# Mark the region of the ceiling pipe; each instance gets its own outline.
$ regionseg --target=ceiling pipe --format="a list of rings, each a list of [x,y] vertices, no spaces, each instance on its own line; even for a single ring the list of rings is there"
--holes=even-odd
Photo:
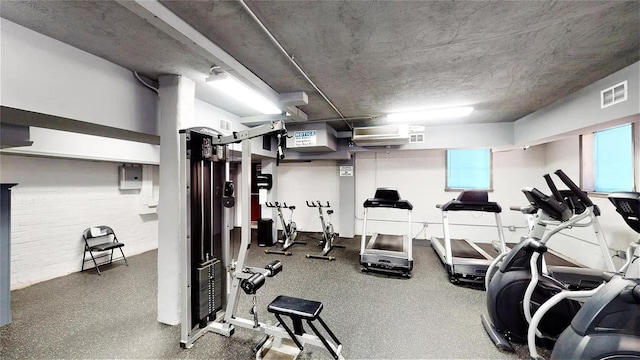
[[[243,0],[238,0],[243,7],[255,21],[270,39],[276,46],[287,58],[294,66],[299,72],[314,88],[324,99],[336,112],[342,119],[346,118],[309,77],[304,71],[297,63],[294,59],[293,56],[288,53],[281,44],[272,34],[266,27],[262,22],[256,15],[247,5]],[[345,120],[345,121],[351,128],[351,125]]]

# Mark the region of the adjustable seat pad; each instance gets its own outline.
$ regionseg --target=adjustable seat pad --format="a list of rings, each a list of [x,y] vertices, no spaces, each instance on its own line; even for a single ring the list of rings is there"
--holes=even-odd
[[[319,315],[324,305],[320,302],[291,297],[280,295],[268,305],[268,312],[310,320],[315,320]]]

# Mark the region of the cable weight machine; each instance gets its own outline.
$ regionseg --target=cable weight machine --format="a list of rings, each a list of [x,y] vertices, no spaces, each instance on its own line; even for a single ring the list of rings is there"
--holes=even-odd
[[[179,205],[182,209],[179,232],[183,249],[181,257],[182,283],[181,347],[190,348],[194,342],[208,332],[213,332],[230,337],[238,326],[263,333],[263,338],[254,349],[257,358],[263,357],[270,351],[295,358],[308,344],[324,348],[336,359],[342,359],[342,345],[320,317],[323,306],[321,302],[283,296],[279,296],[270,303],[267,309],[274,314],[279,323],[274,326],[260,322],[257,310],[257,292],[266,282],[266,278],[274,276],[282,271],[282,263],[277,260],[263,267],[253,267],[246,264],[247,257],[251,242],[250,211],[251,167],[251,138],[277,133],[278,145],[276,164],[284,157],[280,144],[287,131],[282,121],[277,121],[229,135],[223,135],[212,129],[200,127],[180,130],[180,154]],[[237,260],[233,260],[230,248],[230,223],[231,208],[235,206],[234,187],[230,179],[227,153],[228,145],[239,142],[242,147],[242,178],[240,182],[242,223],[240,248]],[[252,297],[252,308],[247,319],[236,312],[241,291]],[[314,333],[306,333],[303,327],[304,320]],[[316,320],[324,331],[313,325]],[[294,344],[288,345],[287,338]],[[325,338],[324,334],[328,334],[330,339]]]

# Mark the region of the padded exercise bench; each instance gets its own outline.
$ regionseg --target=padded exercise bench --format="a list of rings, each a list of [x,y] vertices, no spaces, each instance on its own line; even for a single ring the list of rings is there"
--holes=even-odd
[[[268,305],[268,311],[274,314],[277,319],[289,335],[299,349],[303,351],[303,347],[295,335],[304,335],[304,330],[302,324],[302,320],[306,320],[308,324],[327,350],[330,352],[334,359],[338,359],[341,351],[342,345],[333,333],[319,316],[323,306],[321,302],[313,301],[280,295]],[[333,350],[324,337],[319,332],[311,321],[318,320],[325,330],[336,344],[337,348],[337,352]],[[293,323],[293,332],[290,328],[283,320],[280,316],[286,316],[290,317]]]

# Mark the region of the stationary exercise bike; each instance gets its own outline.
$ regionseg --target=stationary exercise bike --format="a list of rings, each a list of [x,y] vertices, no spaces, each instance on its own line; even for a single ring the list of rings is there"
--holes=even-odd
[[[345,245],[334,244],[334,240],[338,235],[334,232],[334,228],[330,220],[330,216],[333,214],[333,210],[329,209],[330,205],[328,201],[324,206],[320,201],[312,202],[306,201],[307,207],[318,208],[319,216],[322,227],[322,239],[320,240],[318,245],[323,248],[321,254],[306,254],[307,258],[325,259],[330,261],[336,258],[327,254],[335,247],[344,249]],[[325,222],[324,216],[323,208],[327,209],[326,211],[328,218]]]
[[[630,244],[626,252],[626,262],[617,273],[609,273],[607,283],[601,285],[596,289],[588,291],[564,291],[557,294],[542,305],[532,317],[527,336],[530,358],[539,359],[536,347],[537,326],[549,310],[554,308],[558,302],[569,298],[586,300],[568,327],[558,337],[552,352],[551,359],[640,359],[640,279],[637,271],[640,267],[640,261],[636,262],[640,241],[635,241]],[[611,193],[608,197],[628,225],[636,232],[640,234],[640,193],[630,192]],[[633,265],[633,270],[628,269]]]
[[[265,202],[265,205],[269,208],[276,208],[278,212],[278,216],[281,222],[283,231],[282,239],[277,241],[282,244],[281,250],[273,250],[269,249],[265,250],[265,253],[270,254],[278,254],[288,256],[292,255],[292,253],[286,250],[296,244],[307,244],[303,241],[295,241],[297,234],[297,225],[292,219],[295,206],[287,206],[286,202],[281,204],[278,202],[273,203],[269,202]],[[288,208],[290,212],[289,222],[285,221],[284,214],[283,216],[282,208]]]

